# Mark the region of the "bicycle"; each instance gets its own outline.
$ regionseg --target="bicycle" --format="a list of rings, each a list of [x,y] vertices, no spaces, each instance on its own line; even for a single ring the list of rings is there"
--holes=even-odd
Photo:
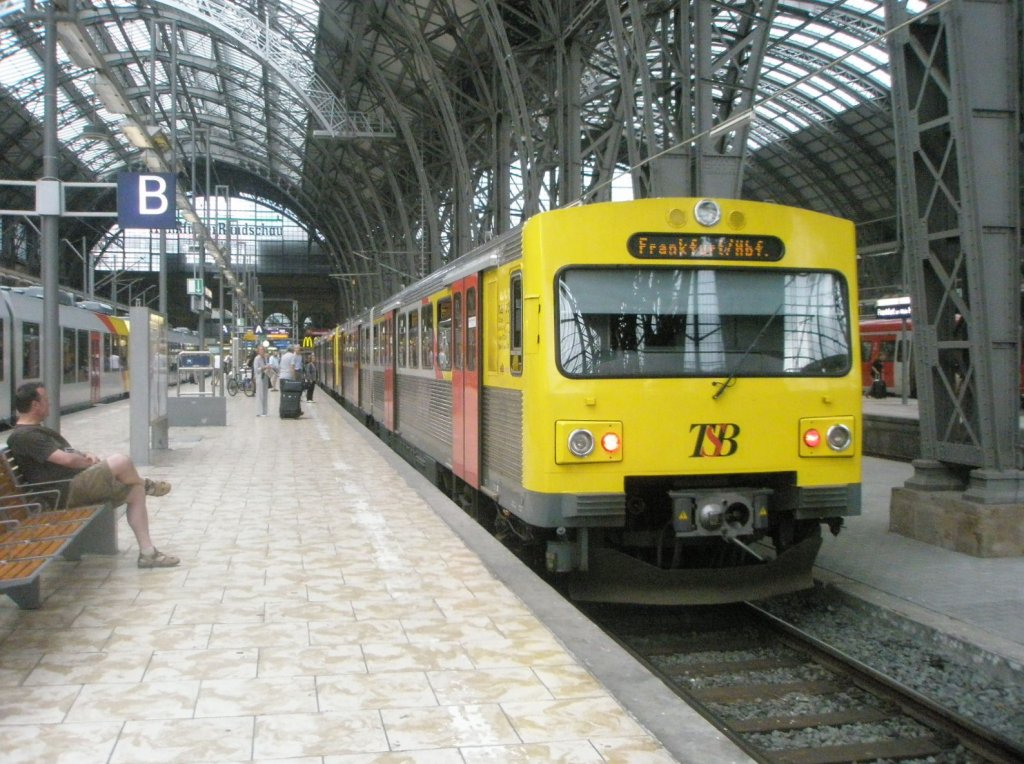
[[[246,369],[240,380],[237,374],[229,377],[226,383],[226,390],[229,395],[234,396],[241,390],[245,396],[250,397],[255,396],[256,389],[254,380],[250,371]]]

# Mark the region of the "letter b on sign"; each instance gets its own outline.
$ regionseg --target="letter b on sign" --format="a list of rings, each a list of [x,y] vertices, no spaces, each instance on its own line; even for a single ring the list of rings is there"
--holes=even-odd
[[[175,189],[176,175],[168,173],[119,173],[117,182],[118,200],[118,224],[123,229],[134,228],[157,229],[175,229],[177,225],[175,203]]]

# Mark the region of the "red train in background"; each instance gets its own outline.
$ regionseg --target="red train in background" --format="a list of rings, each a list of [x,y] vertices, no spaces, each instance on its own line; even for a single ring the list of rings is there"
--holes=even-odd
[[[862,385],[866,394],[877,397],[888,395],[901,396],[905,393],[912,398],[917,398],[916,380],[913,366],[912,319],[893,318],[889,319],[866,319],[860,321],[861,363]],[[1024,406],[1024,354],[1022,354],[1021,377],[1021,401]],[[879,378],[884,385],[884,394],[881,386],[874,383]]]
[[[878,376],[884,384],[886,395],[903,395],[904,382],[908,382],[906,392],[911,397],[916,397],[916,387],[913,370],[912,339],[912,325],[910,319],[869,319],[860,321],[861,361],[862,385],[866,392],[877,397],[882,397],[880,386],[873,386]]]

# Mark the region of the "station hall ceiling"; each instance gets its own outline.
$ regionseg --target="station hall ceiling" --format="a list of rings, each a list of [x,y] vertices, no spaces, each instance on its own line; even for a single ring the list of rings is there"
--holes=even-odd
[[[747,118],[722,140],[743,141],[743,196],[805,207],[853,219],[865,252],[862,291],[881,294],[896,289],[896,187],[883,2],[872,0],[726,0],[715,2],[616,0],[197,0],[80,2],[56,0],[56,98],[61,180],[111,181],[117,172],[166,164],[181,172],[179,183],[203,189],[204,178],[280,209],[309,230],[310,249],[322,257],[339,290],[339,312],[356,310],[537,211],[583,199],[606,199],[622,187],[638,195],[652,194],[651,159],[688,149],[699,130],[739,115]],[[42,174],[47,2],[0,1],[0,180],[34,180]],[[9,208],[26,194],[24,187],[0,186],[0,208]],[[68,236],[97,235],[94,221],[65,221]],[[744,80],[743,61],[757,61],[754,79]],[[924,2],[907,2],[908,13],[928,12]],[[694,87],[705,71],[712,84]]]

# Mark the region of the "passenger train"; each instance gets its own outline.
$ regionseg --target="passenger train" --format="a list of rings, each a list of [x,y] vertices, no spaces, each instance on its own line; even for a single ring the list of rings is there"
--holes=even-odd
[[[58,306],[62,343],[62,376],[60,398],[62,413],[127,396],[129,388],[129,360],[128,355],[129,323],[127,319],[83,308],[62,304]],[[10,426],[16,418],[13,402],[14,391],[25,381],[42,381],[42,336],[43,300],[30,293],[2,290],[0,294],[0,426]],[[168,332],[168,357],[174,360],[179,350],[195,349],[199,338],[180,332]]]
[[[861,513],[861,374],[858,362],[856,261],[853,224],[846,220],[777,205],[733,200],[667,198],[592,204],[541,213],[339,326],[316,345],[323,386],[486,526],[542,566],[577,599],[656,604],[701,604],[755,599],[808,587],[824,524],[837,534],[845,518]]]

